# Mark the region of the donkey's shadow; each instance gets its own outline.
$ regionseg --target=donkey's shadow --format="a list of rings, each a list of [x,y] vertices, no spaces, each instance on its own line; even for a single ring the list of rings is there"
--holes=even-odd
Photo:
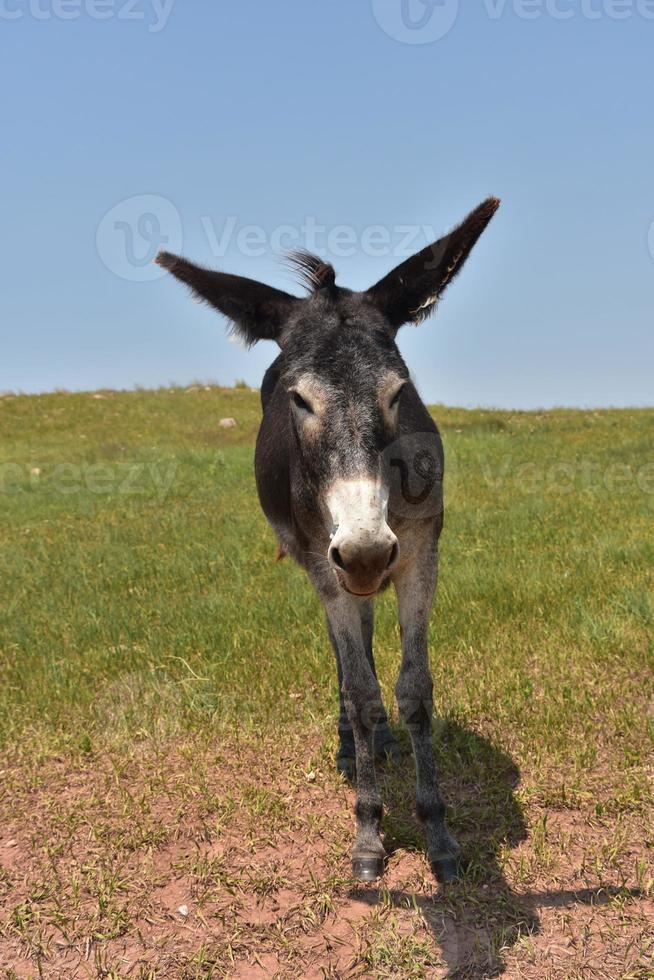
[[[508,885],[500,866],[500,852],[527,839],[527,830],[522,809],[514,793],[519,781],[519,770],[511,758],[485,738],[449,719],[437,719],[434,724],[434,744],[450,827],[461,845],[461,882],[443,889],[434,884],[432,897],[418,896],[407,890],[357,889],[352,896],[374,905],[381,899],[397,907],[417,907],[438,945],[450,977],[488,978],[502,974],[504,967],[500,951],[515,944],[522,935],[538,933],[539,921],[534,910],[534,903],[515,894]],[[400,848],[424,852],[424,842],[414,817],[414,787],[413,762],[404,731],[393,732],[408,749],[401,765],[387,768],[381,776],[380,784],[385,810],[384,829],[386,851],[391,855]]]

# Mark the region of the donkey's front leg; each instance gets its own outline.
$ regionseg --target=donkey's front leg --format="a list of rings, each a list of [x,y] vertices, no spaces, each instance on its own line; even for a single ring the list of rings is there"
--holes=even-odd
[[[417,790],[416,795],[416,813],[424,828],[427,846],[427,855],[434,873],[440,882],[448,882],[457,879],[457,860],[459,846],[448,830],[445,820],[445,808],[439,789],[432,742],[431,724],[433,707],[432,696],[433,685],[428,660],[428,621],[437,578],[437,557],[433,550],[419,556],[413,564],[396,577],[395,584],[397,593],[402,640],[402,665],[396,688],[396,696],[401,715],[410,733],[415,757]]]
[[[353,872],[362,881],[373,881],[383,873],[385,854],[380,835],[382,806],[375,775],[374,740],[375,726],[384,716],[380,688],[367,656],[359,602],[345,594],[334,598],[324,599],[330,629],[337,647],[343,677],[342,688],[343,699],[354,737],[357,799],[356,806],[357,834],[352,854]]]
[[[352,728],[345,704],[343,692],[343,672],[338,645],[328,618],[327,622],[329,637],[336,656],[339,688],[339,720],[338,724],[339,746],[336,761],[337,769],[346,775],[348,779],[353,780],[355,776],[355,752]],[[383,709],[375,730],[374,742],[375,758],[382,761],[399,762],[401,758],[400,748],[390,730],[385,709]],[[358,602],[364,647],[368,661],[375,677],[376,673],[373,650],[374,612],[372,600]]]

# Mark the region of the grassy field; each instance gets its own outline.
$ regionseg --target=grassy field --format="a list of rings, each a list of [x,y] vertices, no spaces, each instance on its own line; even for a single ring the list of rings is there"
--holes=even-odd
[[[654,851],[652,773],[654,722],[654,410],[529,413],[433,409],[443,431],[448,471],[440,589],[430,628],[437,715],[435,741],[453,829],[465,849],[465,874],[460,884],[440,892],[430,878],[412,812],[412,758],[382,775],[389,868],[380,888],[359,886],[349,878],[353,793],[333,772],[337,696],[335,671],[318,602],[296,566],[275,562],[275,544],[256,502],[252,461],[260,408],[256,391],[197,386],[188,389],[0,398],[0,741],[0,976],[62,978],[355,977],[605,977],[629,980],[654,976]],[[399,635],[391,593],[377,602],[376,658],[389,706],[399,661]],[[217,427],[224,415],[237,419],[234,430]]]

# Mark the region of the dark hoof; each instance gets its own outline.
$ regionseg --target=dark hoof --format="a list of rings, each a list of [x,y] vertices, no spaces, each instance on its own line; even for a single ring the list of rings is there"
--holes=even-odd
[[[370,856],[372,857],[353,857],[352,862],[353,875],[357,880],[365,882],[372,882],[382,876],[384,872],[384,857]]]
[[[431,861],[431,868],[437,880],[440,884],[447,884],[456,882],[459,878],[457,857],[445,856]]]

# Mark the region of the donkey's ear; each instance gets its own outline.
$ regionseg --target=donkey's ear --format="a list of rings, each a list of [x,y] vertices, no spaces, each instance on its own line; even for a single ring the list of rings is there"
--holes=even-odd
[[[284,325],[301,300],[275,288],[250,279],[203,268],[167,252],[160,252],[155,261],[189,287],[195,295],[209,303],[231,321],[236,332],[249,346],[263,339],[280,340]]]
[[[489,198],[475,209],[456,229],[441,239],[431,244],[401,264],[367,291],[369,296],[395,329],[408,322],[418,324],[430,315],[447,286],[460,271],[477,240],[488,224],[501,203],[497,198]]]

